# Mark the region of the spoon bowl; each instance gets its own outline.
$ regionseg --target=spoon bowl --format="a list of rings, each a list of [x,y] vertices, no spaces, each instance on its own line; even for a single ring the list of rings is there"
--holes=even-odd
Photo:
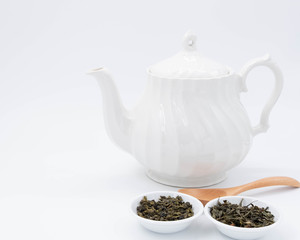
[[[204,205],[210,201],[211,200],[220,197],[227,196],[231,196],[238,195],[238,194],[252,189],[265,187],[282,185],[299,188],[300,187],[300,183],[295,179],[288,177],[267,177],[269,178],[265,178],[246,184],[230,188],[226,188],[206,189],[195,189],[191,188],[181,189],[178,190],[179,192],[187,194],[193,196],[201,201]]]

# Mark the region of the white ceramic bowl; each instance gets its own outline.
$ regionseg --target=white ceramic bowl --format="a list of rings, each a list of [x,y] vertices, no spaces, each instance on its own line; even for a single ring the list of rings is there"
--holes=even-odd
[[[210,221],[213,222],[219,231],[228,236],[235,239],[241,239],[245,240],[256,239],[264,236],[275,227],[277,226],[280,219],[280,215],[276,209],[270,205],[255,198],[243,196],[225,196],[227,197],[222,197],[214,199],[208,202],[205,207],[204,212]],[[257,228],[247,228],[231,226],[220,222],[213,218],[210,213],[210,208],[218,203],[218,199],[222,204],[223,200],[228,200],[230,203],[239,204],[243,198],[243,206],[252,203],[259,207],[269,207],[269,210],[274,216],[275,223],[271,225],[263,227]]]
[[[181,193],[172,191],[156,191],[154,192],[150,192],[142,194],[137,197],[133,200],[131,205],[131,209],[134,215],[141,224],[141,225],[150,230],[154,232],[163,233],[172,233],[180,231],[186,228],[198,217],[203,213],[203,206],[201,202],[197,199],[193,197],[186,194]],[[137,215],[137,207],[144,196],[146,196],[149,201],[153,199],[157,201],[160,196],[169,196],[174,197],[179,196],[177,195],[181,196],[184,202],[189,202],[191,203],[194,214],[193,216],[185,219],[174,221],[157,221],[144,218]]]

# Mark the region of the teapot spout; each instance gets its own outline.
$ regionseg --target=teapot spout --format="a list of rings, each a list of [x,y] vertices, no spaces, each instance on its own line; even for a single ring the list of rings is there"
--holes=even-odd
[[[101,89],[103,102],[104,120],[106,129],[109,136],[114,143],[122,149],[130,153],[130,131],[132,122],[129,115],[130,115],[121,102],[119,94],[113,80],[106,68],[98,68],[90,71],[88,74],[94,76]]]

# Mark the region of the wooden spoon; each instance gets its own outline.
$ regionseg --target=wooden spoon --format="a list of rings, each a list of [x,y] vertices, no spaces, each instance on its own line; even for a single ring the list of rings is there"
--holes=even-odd
[[[178,191],[195,197],[201,201],[204,205],[209,201],[215,198],[226,196],[230,196],[237,195],[242,192],[257,188],[267,187],[269,186],[284,185],[294,187],[300,187],[300,183],[296,180],[292,178],[288,177],[282,177],[276,176],[278,177],[269,177],[265,178],[249,183],[243,185],[230,188],[226,188],[206,189],[191,189],[193,188],[179,189]]]

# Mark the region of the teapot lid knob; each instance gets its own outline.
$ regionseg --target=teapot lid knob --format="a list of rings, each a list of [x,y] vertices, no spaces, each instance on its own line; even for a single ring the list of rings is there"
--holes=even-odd
[[[175,55],[160,62],[156,64],[151,66],[147,71],[153,76],[162,78],[175,79],[206,79],[229,75],[232,71],[228,67],[206,58],[201,55],[197,50],[196,42],[197,38],[193,31],[189,30],[185,34],[183,38],[182,47],[183,49]]]
[[[183,46],[184,50],[189,51],[195,51],[196,49],[196,44],[197,36],[192,32],[194,31],[190,30],[189,31],[188,30],[184,36],[183,42]]]

